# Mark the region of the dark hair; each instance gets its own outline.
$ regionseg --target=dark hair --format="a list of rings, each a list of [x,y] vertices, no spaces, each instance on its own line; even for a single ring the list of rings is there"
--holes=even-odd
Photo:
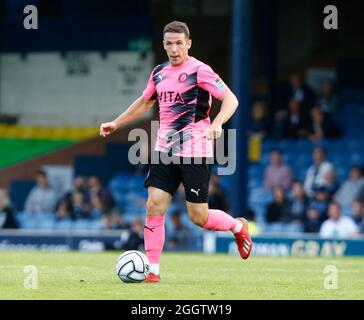
[[[184,33],[187,39],[191,38],[190,37],[190,34],[189,29],[186,23],[179,21],[173,21],[165,25],[163,32],[163,37],[167,32],[174,33]]]
[[[46,172],[42,169],[38,169],[36,175],[39,176],[47,177],[47,176]]]

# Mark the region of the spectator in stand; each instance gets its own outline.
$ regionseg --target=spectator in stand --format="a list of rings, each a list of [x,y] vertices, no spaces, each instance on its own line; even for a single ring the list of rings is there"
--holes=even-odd
[[[29,213],[47,213],[54,212],[56,206],[57,200],[56,193],[54,189],[49,185],[46,173],[42,170],[38,170],[36,177],[37,184],[30,192],[25,202],[25,211]]]
[[[74,179],[73,184],[73,188],[70,192],[66,193],[64,197],[70,196],[71,192],[73,191],[78,191],[83,193],[87,193],[87,182],[85,177],[81,176],[76,176]]]
[[[189,231],[190,231],[188,227],[184,225],[181,219],[181,213],[178,211],[174,211],[171,216],[173,225],[172,226],[172,230],[169,231],[170,235],[169,244],[168,242],[169,249],[185,249],[188,244],[190,235]]]
[[[268,109],[266,105],[263,101],[258,101],[253,104],[251,115],[251,118],[249,132],[250,135],[258,135],[263,138],[269,136],[270,132],[270,123],[271,123]]]
[[[102,215],[101,222],[104,230],[114,230],[129,229],[130,225],[125,221],[124,216],[120,214],[118,210],[114,209],[110,213],[104,214]]]
[[[89,199],[87,199],[88,194],[88,190],[86,178],[82,176],[76,176],[74,180],[74,185],[73,192],[78,192],[82,193],[84,197],[84,201],[88,203]]]
[[[91,202],[92,207],[92,211],[101,211],[102,213],[106,213],[111,211],[115,206],[115,203],[112,196],[111,192],[105,187],[103,187],[100,178],[96,176],[91,176],[88,180],[89,191]]]
[[[307,233],[319,233],[321,224],[320,217],[320,215],[317,209],[312,208],[308,208],[306,217],[304,223],[304,232]]]
[[[65,198],[61,200],[56,211],[56,220],[60,221],[61,220],[67,220],[72,219],[73,208],[71,200],[69,198]]]
[[[286,223],[291,221],[291,217],[290,204],[286,197],[285,190],[281,187],[277,186],[272,189],[274,201],[267,205],[266,220],[268,224],[277,223]]]
[[[90,209],[91,205],[86,199],[88,196],[85,184],[85,180],[81,177],[77,177],[74,182],[74,190],[67,193],[64,196],[60,201],[57,207],[56,213],[57,219],[61,220],[67,218],[77,219],[90,218]]]
[[[72,215],[74,219],[77,219],[88,218],[90,213],[90,205],[87,203],[85,197],[87,196],[81,191],[74,191],[71,196],[71,205]]]
[[[308,85],[304,83],[301,76],[298,72],[293,72],[290,76],[288,83],[281,85],[278,91],[278,104],[281,106],[287,106],[290,100],[293,99],[297,101],[301,104],[302,108],[303,115],[307,117],[309,116],[309,112],[316,99],[316,96],[314,92]]]
[[[127,240],[123,245],[122,248],[125,250],[143,250],[144,244],[144,225],[143,221],[138,218],[135,218],[132,223],[131,230],[130,234]]]
[[[308,116],[309,115],[309,111],[311,107],[316,99],[316,96],[314,91],[307,84],[303,82],[301,75],[297,72],[295,72],[291,74],[289,82],[289,99],[294,99],[300,103],[303,109],[303,111],[304,115]]]
[[[216,174],[212,174],[211,177],[209,184],[208,204],[210,208],[221,210],[225,212],[229,212],[228,204],[227,203],[226,199],[226,195],[220,185],[220,177]]]
[[[303,113],[301,109],[301,103],[295,99],[291,99],[289,103],[289,111],[287,115],[283,120],[282,127],[282,132],[281,136],[286,139],[302,139],[307,137],[308,131],[308,127],[309,125],[306,117]]]
[[[358,230],[360,234],[364,234],[364,199],[360,200],[362,201],[354,201],[353,206],[353,218],[358,228]]]
[[[331,139],[337,138],[339,136],[339,132],[337,127],[332,121],[330,115],[322,112],[319,106],[316,106],[311,109],[311,119],[309,129],[309,138],[312,142],[316,142],[326,138]]]
[[[64,210],[67,205],[72,212],[72,218],[81,218],[84,214],[80,215],[80,207],[84,208],[81,211],[86,211],[86,212],[90,211],[90,206],[89,191],[88,193],[86,178],[82,176],[76,176],[73,183],[73,189],[65,193],[57,205],[56,212],[62,204]],[[82,197],[82,205],[80,200]]]
[[[359,227],[362,222],[364,217],[364,212],[363,203],[361,200],[357,200],[352,203],[352,205],[351,216],[355,223],[356,223]]]
[[[337,192],[334,197],[335,201],[339,203],[343,210],[343,214],[347,216],[349,211],[350,213],[351,206],[354,201],[364,197],[364,182],[363,171],[361,167],[357,166],[352,166],[349,172],[349,177],[342,185]]]
[[[341,216],[341,208],[339,204],[335,202],[330,204],[328,212],[329,219],[324,222],[321,226],[320,231],[320,236],[324,238],[344,238],[355,237],[358,233],[358,228],[352,218],[350,217]]]
[[[306,212],[308,205],[308,199],[304,191],[302,183],[298,181],[297,181],[292,184],[291,192],[290,207],[290,209],[292,217],[294,223],[301,225],[303,225],[306,214]]]
[[[320,223],[321,223],[327,219],[327,212],[330,202],[330,196],[328,191],[326,187],[322,186],[315,189],[315,193],[313,199],[312,197],[309,203],[309,207],[314,209],[319,213],[319,217]]]
[[[336,174],[334,170],[331,170],[326,173],[324,178],[325,182],[324,184],[326,189],[329,193],[329,195],[330,201],[331,201],[334,195],[338,190],[340,186],[340,184],[337,180]]]
[[[326,186],[325,178],[328,172],[334,170],[333,165],[329,162],[325,161],[325,152],[323,148],[319,147],[314,149],[313,154],[313,160],[314,164],[308,169],[304,183],[304,187],[306,194],[310,197],[314,196],[314,189],[322,186]]]
[[[270,157],[270,165],[265,169],[264,176],[264,184],[265,188],[270,190],[276,186],[283,188],[288,191],[291,186],[293,180],[293,176],[292,171],[289,166],[284,163],[282,157],[281,150],[276,149],[271,152]]]
[[[12,206],[6,190],[2,189],[0,189],[0,229],[13,229],[18,227],[18,225],[14,215],[14,210]]]
[[[324,80],[321,85],[320,92],[318,100],[318,104],[322,112],[326,114],[331,114],[336,113],[339,109],[339,100],[335,92],[335,90],[333,82],[329,80]]]

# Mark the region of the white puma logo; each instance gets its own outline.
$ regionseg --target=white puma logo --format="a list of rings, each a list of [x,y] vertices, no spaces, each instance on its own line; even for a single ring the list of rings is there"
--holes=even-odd
[[[191,192],[197,193],[195,194],[198,196],[200,195],[198,194],[200,190],[199,188],[197,191],[193,189],[191,189]]]

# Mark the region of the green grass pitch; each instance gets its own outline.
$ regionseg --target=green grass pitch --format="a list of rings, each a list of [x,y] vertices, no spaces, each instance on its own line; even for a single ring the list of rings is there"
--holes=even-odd
[[[245,299],[364,299],[364,258],[274,258],[252,257],[245,262],[238,257],[220,254],[212,255],[185,253],[164,253],[162,257],[161,272],[162,280],[161,284],[125,284],[120,281],[114,272],[116,260],[120,253],[85,253],[75,252],[61,253],[39,252],[13,252],[1,251],[0,256],[0,299],[131,299],[135,300],[152,299],[222,299],[226,300]],[[338,288],[329,290],[324,288],[324,268],[328,265],[334,265],[338,270]],[[36,266],[38,273],[38,289],[24,289],[24,279],[29,275],[23,272],[26,265]]]

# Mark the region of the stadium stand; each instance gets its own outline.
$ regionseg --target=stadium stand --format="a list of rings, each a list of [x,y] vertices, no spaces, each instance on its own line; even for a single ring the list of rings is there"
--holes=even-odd
[[[334,115],[334,120],[343,130],[343,135],[337,139],[324,139],[313,142],[307,139],[293,140],[275,140],[269,137],[261,140],[258,154],[248,167],[248,179],[249,195],[248,202],[249,208],[255,213],[253,218],[263,232],[276,231],[284,232],[303,231],[303,227],[295,228],[294,224],[287,223],[284,228],[269,228],[266,217],[267,206],[273,199],[272,192],[264,187],[264,170],[268,166],[271,151],[277,149],[281,151],[284,162],[292,169],[294,180],[303,183],[308,169],[312,162],[312,153],[315,147],[320,146],[326,150],[327,158],[333,165],[338,183],[342,183],[347,177],[351,166],[364,164],[364,146],[362,142],[364,132],[360,124],[364,121],[364,95],[360,92],[346,91],[341,95],[342,106],[339,112]],[[113,142],[106,144],[105,155],[79,155],[74,157],[74,164],[75,176],[98,176],[106,183],[115,203],[115,211],[121,222],[111,228],[123,228],[132,224],[135,219],[144,219],[145,203],[147,195],[145,189],[141,187],[146,173],[140,172],[136,173],[136,168],[129,163],[127,156],[130,145],[126,143],[119,143]],[[10,196],[14,205],[18,212],[17,217],[20,228],[29,229],[78,230],[101,230],[109,227],[103,221],[105,213],[94,214],[86,218],[77,218],[65,217],[61,219],[53,212],[36,215],[25,212],[22,212],[25,199],[29,191],[35,184],[30,181],[13,181],[10,188]],[[172,215],[176,210],[180,212],[179,217],[184,225],[197,236],[201,231],[188,219],[185,208],[179,206],[178,195],[168,212],[169,225],[173,226]],[[231,177],[227,176],[221,176],[219,183],[223,191],[229,185]],[[229,204],[229,194],[225,199]],[[289,191],[286,197],[290,197]]]

